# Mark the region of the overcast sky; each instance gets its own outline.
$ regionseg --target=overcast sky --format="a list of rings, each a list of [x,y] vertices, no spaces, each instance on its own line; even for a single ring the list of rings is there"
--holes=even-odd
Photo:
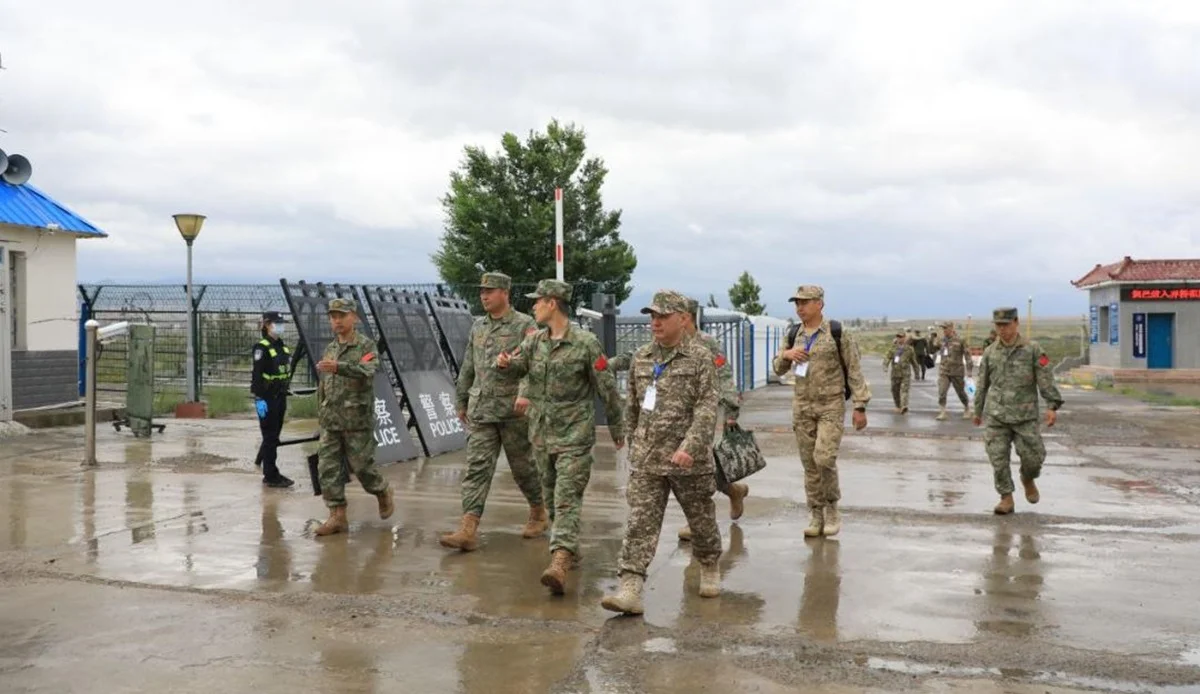
[[[788,316],[786,299],[797,283],[821,283],[832,315],[982,315],[998,304],[1022,305],[1032,293],[1039,315],[1085,313],[1086,297],[1068,284],[1098,263],[1133,257],[1200,257],[1200,2],[1013,2],[679,2],[502,3],[269,0],[192,3],[122,0],[0,0],[0,148],[31,158],[34,184],[110,233],[110,239],[80,243],[80,280],[182,280],[185,254],[170,214],[194,210],[210,217],[195,248],[198,279],[271,283],[279,277],[384,282],[437,281],[429,256],[438,246],[443,214],[438,201],[466,143],[495,148],[504,130],[526,133],[556,116],[588,130],[590,150],[610,166],[605,202],[624,211],[622,234],[637,250],[636,288],[626,313],[660,286],[727,301],[725,291],[743,269],[761,281],[769,313]]]

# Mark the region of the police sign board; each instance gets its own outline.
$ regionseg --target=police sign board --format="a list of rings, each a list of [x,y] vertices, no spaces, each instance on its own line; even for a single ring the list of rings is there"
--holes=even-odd
[[[1113,301],[1109,308],[1109,345],[1117,345],[1119,341],[1119,327],[1120,323],[1119,316],[1119,304]]]
[[[388,357],[417,426],[417,432],[428,457],[466,447],[467,432],[456,412],[454,381],[448,370],[426,298],[421,294],[384,286],[364,286],[362,289],[376,323],[386,342]]]
[[[330,342],[335,339],[327,311],[328,301],[334,298],[347,298],[355,300],[358,305],[359,330],[368,337],[376,339],[364,314],[361,301],[353,287],[339,285],[309,284],[302,281],[293,285],[281,278],[281,284],[308,360],[310,370],[314,377],[318,376],[315,365]],[[373,380],[375,425],[374,437],[376,441],[375,463],[385,464],[417,458],[420,452],[405,424],[402,411],[386,370],[378,369]]]
[[[1132,353],[1133,358],[1143,359],[1146,358],[1146,313],[1132,313],[1133,336]]]
[[[434,320],[448,348],[453,373],[457,374],[462,366],[474,319],[470,312],[469,304],[461,299],[437,296],[427,293],[426,297]]]
[[[1089,340],[1091,344],[1099,344],[1099,325],[1098,306],[1092,305],[1089,309],[1090,335]]]

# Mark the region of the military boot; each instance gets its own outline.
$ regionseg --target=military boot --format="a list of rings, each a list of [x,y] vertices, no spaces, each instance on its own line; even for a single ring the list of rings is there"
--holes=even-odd
[[[564,549],[557,549],[552,554],[551,562],[541,577],[541,583],[550,589],[553,594],[558,595],[564,594],[567,579],[567,575],[570,570],[572,562],[572,553]]]
[[[439,539],[441,545],[448,548],[457,549],[465,552],[475,550],[478,545],[477,531],[479,523],[479,517],[469,513],[462,516],[459,529],[455,532],[442,535]]]
[[[963,419],[968,420],[973,419],[973,414],[969,405],[964,405]]]
[[[840,530],[841,522],[840,513],[836,503],[829,503],[824,510],[824,523],[822,533],[826,536],[836,536]]]
[[[317,536],[327,536],[348,531],[347,507],[344,505],[330,508],[330,517],[314,531]]]
[[[1003,494],[1000,501],[995,507],[993,512],[997,515],[1004,515],[1011,514],[1014,510],[1014,506],[1015,506],[1012,494]]]
[[[378,503],[379,514],[380,518],[386,520],[393,514],[394,510],[393,491],[390,484],[384,491],[376,495]]]
[[[690,526],[686,525],[678,531],[678,539],[681,541],[687,542],[691,541],[692,537],[692,532]]]
[[[642,597],[644,579],[640,576],[626,573],[620,576],[620,590],[614,595],[608,595],[603,598],[601,603],[603,608],[610,611],[633,615],[640,615],[644,612]]]
[[[1024,488],[1025,497],[1030,504],[1037,504],[1040,499],[1040,494],[1035,482],[1032,478],[1028,479],[1022,475],[1021,478]]]
[[[947,415],[946,406],[942,405],[939,409],[939,412],[936,418],[939,421],[944,421],[947,419]]]
[[[819,537],[822,533],[824,526],[824,512],[822,508],[813,506],[810,510],[810,523],[804,530],[805,537]]]
[[[544,505],[541,504],[530,507],[530,511],[529,518],[523,528],[521,536],[527,539],[537,537],[545,533],[549,526],[549,522],[547,510]]]
[[[711,598],[718,597],[720,593],[720,572],[718,564],[715,562],[710,565],[701,564],[699,596],[705,598]]]
[[[735,521],[742,516],[744,511],[744,499],[748,496],[749,490],[747,484],[737,482],[730,485],[728,494],[730,499],[730,518]]]

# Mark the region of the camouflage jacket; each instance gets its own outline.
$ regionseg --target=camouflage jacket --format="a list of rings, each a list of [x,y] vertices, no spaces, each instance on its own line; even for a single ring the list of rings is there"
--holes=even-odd
[[[709,350],[712,355],[716,369],[716,375],[719,399],[719,404],[724,407],[726,418],[735,420],[739,418],[742,398],[735,385],[733,368],[731,363],[725,355],[721,344],[711,335],[700,330],[693,336],[698,342]],[[616,372],[629,370],[635,353],[631,350],[614,357],[608,362],[611,369]]]
[[[714,437],[718,405],[714,361],[709,351],[692,338],[686,338],[678,346],[668,349],[651,342],[635,351],[629,375],[624,423],[631,435],[629,459],[631,471],[655,475],[695,475],[716,473],[711,452]],[[671,458],[678,449],[692,456],[693,466],[687,470],[672,463]],[[647,390],[654,386],[655,402],[652,410],[643,410]]]
[[[892,379],[900,379],[914,366],[918,365],[916,352],[912,344],[911,343],[903,345],[894,344],[891,348],[885,355],[883,363],[885,370],[889,368]],[[895,360],[899,358],[898,362]]]
[[[374,376],[378,367],[378,355],[375,342],[356,330],[349,341],[342,344],[335,339],[326,347],[321,360],[330,359],[337,361],[337,372],[332,374],[319,374],[318,393],[319,421],[321,429],[333,431],[361,431],[374,429]]]
[[[985,350],[980,365],[974,408],[975,417],[986,417],[989,423],[1014,424],[1038,419],[1038,393],[1045,400],[1049,408],[1057,410],[1064,403],[1050,369],[1050,360],[1037,342],[1018,336],[1014,344],[1007,346],[998,340]]]
[[[844,410],[845,404],[843,374],[838,354],[838,348],[830,331],[829,321],[825,319],[816,331],[810,331],[802,326],[796,337],[795,345],[802,347],[812,340],[806,376],[795,378],[793,409]],[[846,374],[851,392],[851,399],[855,408],[865,408],[870,400],[870,389],[862,371],[859,349],[852,333],[843,330],[841,336],[843,356],[846,364]],[[775,373],[781,376],[794,368],[793,363],[778,353],[774,358],[772,366]]]
[[[594,334],[576,325],[569,325],[563,340],[551,340],[549,330],[544,328],[526,338],[506,370],[523,377],[520,393],[532,402],[526,416],[530,419],[530,439],[534,446],[552,453],[595,445],[595,399],[598,395],[604,403],[610,433],[614,441],[624,439],[620,398],[613,373]]]
[[[965,342],[957,336],[948,339],[936,338],[933,343],[934,351],[940,355],[939,374],[954,376],[971,375],[974,367],[972,358]]]
[[[488,315],[477,318],[472,326],[463,364],[460,369],[456,390],[457,410],[466,412],[471,422],[492,423],[515,418],[514,403],[520,391],[520,376],[510,370],[497,370],[494,366],[497,355],[502,351],[512,352],[520,345],[523,339],[537,331],[536,322],[529,316],[511,309],[498,320]]]

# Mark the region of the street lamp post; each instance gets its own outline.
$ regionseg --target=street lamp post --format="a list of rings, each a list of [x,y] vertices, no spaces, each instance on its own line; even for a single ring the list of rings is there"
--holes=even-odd
[[[192,280],[192,250],[193,244],[200,231],[206,216],[188,213],[172,215],[179,231],[187,245],[187,340],[186,353],[187,385],[187,403],[197,403],[197,389],[195,363],[195,338],[194,331],[195,325]]]

